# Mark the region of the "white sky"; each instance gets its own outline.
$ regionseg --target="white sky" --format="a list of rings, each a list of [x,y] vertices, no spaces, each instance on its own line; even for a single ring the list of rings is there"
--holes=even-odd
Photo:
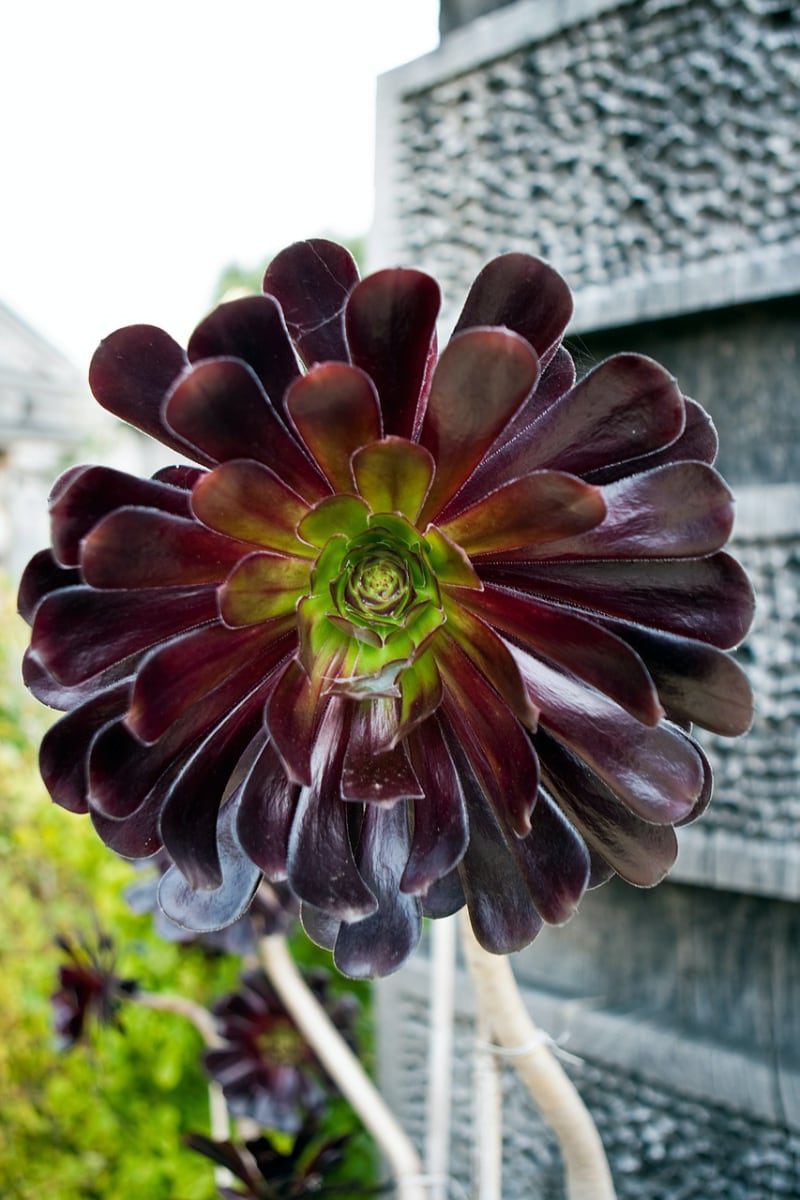
[[[367,232],[372,213],[375,76],[436,47],[438,0],[134,0],[5,0],[0,47],[0,297],[83,369],[100,338],[121,325],[141,321],[164,326],[182,343],[210,304],[218,272],[231,260],[254,266],[293,240],[326,232],[346,235]]]

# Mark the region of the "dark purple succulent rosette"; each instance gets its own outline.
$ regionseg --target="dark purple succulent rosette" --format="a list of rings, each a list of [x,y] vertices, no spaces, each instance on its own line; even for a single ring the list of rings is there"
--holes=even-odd
[[[215,1004],[212,1010],[223,1045],[204,1052],[203,1064],[207,1074],[221,1086],[230,1110],[236,1116],[247,1116],[262,1126],[289,1133],[298,1133],[308,1115],[319,1112],[330,1091],[330,1086],[311,1048],[261,971],[249,971],[243,976],[238,989]],[[357,1003],[351,995],[333,996],[329,991],[327,974],[315,972],[306,981],[340,1033],[350,1042]]]
[[[98,1023],[118,1025],[118,1011],[121,1003],[137,991],[137,984],[134,980],[120,978],[115,972],[115,952],[112,942],[105,935],[98,938],[96,946],[92,946],[85,940],[59,935],[55,942],[67,959],[58,968],[58,988],[51,996],[53,1024],[58,1045],[63,1049],[68,1049],[84,1039],[91,1019]]]
[[[234,1187],[219,1186],[219,1195],[226,1200],[248,1197],[252,1200],[301,1200],[305,1197],[337,1197],[348,1198],[378,1194],[383,1188],[366,1186],[357,1182],[341,1179],[339,1169],[344,1161],[346,1148],[353,1135],[345,1132],[328,1138],[322,1135],[315,1119],[311,1117],[305,1120],[290,1148],[279,1149],[269,1138],[263,1136],[237,1144],[231,1141],[217,1142],[201,1134],[191,1133],[184,1138],[186,1145],[230,1172],[236,1182]]]
[[[100,836],[121,855],[142,858],[164,846],[175,864],[161,885],[160,903],[172,920],[203,931],[240,917],[261,879],[290,883],[307,929],[350,976],[389,973],[403,962],[419,938],[421,915],[444,916],[466,904],[478,941],[499,954],[522,948],[548,923],[568,920],[585,890],[615,873],[640,887],[658,883],[676,857],[675,826],[697,817],[710,798],[711,771],[689,731],[693,722],[724,736],[742,733],[752,718],[749,686],[728,651],[748,632],[754,600],[744,572],[722,549],[732,525],[732,495],[712,467],[717,441],[709,418],[656,362],[635,354],[615,355],[576,382],[573,363],[560,342],[572,310],[569,289],[552,267],[523,253],[497,257],[476,278],[449,345],[436,357],[437,284],[415,269],[384,270],[362,280],[346,250],[320,239],[290,246],[267,269],[263,294],[222,304],[197,327],[185,352],[160,329],[136,325],[111,335],[94,354],[89,381],[101,405],[200,465],[167,468],[146,481],[100,466],[77,467],[60,478],[51,496],[52,548],[34,557],[21,582],[19,607],[34,627],[24,677],[38,698],[67,712],[43,740],[40,769],[56,802],[89,814]]]

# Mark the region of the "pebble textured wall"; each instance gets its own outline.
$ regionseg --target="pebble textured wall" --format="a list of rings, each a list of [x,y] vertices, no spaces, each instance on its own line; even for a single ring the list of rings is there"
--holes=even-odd
[[[714,798],[703,818],[703,833],[723,828],[746,840],[755,838],[795,844],[800,823],[800,797],[797,784],[800,774],[800,538],[778,538],[739,539],[737,553],[752,579],[758,599],[757,617],[750,635],[736,655],[746,670],[759,705],[752,730],[743,741],[732,741],[705,734],[701,739],[709,755],[715,778]]]
[[[728,1106],[690,1099],[653,1081],[621,1073],[586,1058],[576,1058],[567,1053],[561,1059],[596,1122],[608,1156],[619,1200],[778,1200],[800,1196],[800,1134],[761,1122]],[[540,1200],[564,1200],[563,1170],[556,1144],[507,1064],[503,1069],[504,1144],[503,1149],[503,1196],[535,1196]],[[426,1127],[424,1089],[427,1068],[422,1039],[407,1037],[397,1049],[402,1090],[394,1096],[403,1125],[422,1149]],[[472,1024],[463,1017],[457,1024],[453,1065],[453,1096],[457,1111],[464,1117],[470,1112],[474,1089],[471,1073]],[[474,1140],[469,1121],[461,1119],[453,1127],[451,1150],[453,1184],[449,1192],[454,1198],[476,1194],[469,1181]],[[417,1030],[425,1025],[427,1004],[407,984],[396,1001],[397,1029]]]
[[[622,4],[487,64],[406,95],[398,117],[398,158],[392,186],[404,259],[434,272],[448,296],[460,297],[486,258],[509,248],[532,249],[554,262],[576,290],[693,263],[708,263],[758,246],[771,248],[797,237],[800,226],[800,7],[792,0],[648,0],[636,5]]]

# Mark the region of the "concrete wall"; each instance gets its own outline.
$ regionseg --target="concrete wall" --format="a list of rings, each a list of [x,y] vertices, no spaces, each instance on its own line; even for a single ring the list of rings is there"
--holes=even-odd
[[[519,248],[548,257],[576,291],[576,316],[566,339],[581,372],[617,349],[639,350],[664,362],[686,390],[711,411],[721,436],[720,467],[739,497],[734,547],[755,580],[760,603],[753,631],[738,652],[751,677],[758,705],[754,730],[743,740],[703,739],[716,770],[715,799],[701,822],[682,832],[680,857],[669,882],[643,893],[615,881],[586,897],[579,917],[564,930],[547,930],[515,963],[534,1015],[555,1038],[569,1034],[567,1063],[602,1128],[620,1198],[765,1200],[800,1195],[800,838],[800,362],[800,8],[783,0],[522,0],[452,23],[438,51],[385,76],[379,86],[377,208],[371,262],[417,265],[435,274],[445,290],[445,332],[481,264],[496,253]],[[426,967],[423,957],[379,988],[383,1085],[418,1139],[424,1135]],[[509,1074],[503,1196],[563,1196],[556,1148]],[[459,988],[455,1155],[457,1180],[469,1186],[469,989]]]

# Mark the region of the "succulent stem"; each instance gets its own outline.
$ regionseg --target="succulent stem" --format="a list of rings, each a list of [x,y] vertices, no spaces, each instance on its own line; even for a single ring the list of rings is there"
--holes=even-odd
[[[486,1018],[496,1044],[509,1055],[513,1067],[558,1141],[566,1172],[566,1192],[568,1200],[615,1200],[615,1191],[604,1149],[595,1124],[574,1086],[553,1054],[545,1037],[532,1020],[525,1006],[507,957],[487,953],[475,940],[466,911],[462,909],[461,922],[464,955],[474,988],[478,1010]]]
[[[397,1183],[397,1200],[424,1200],[427,1194],[421,1161],[411,1141],[396,1120],[359,1061],[347,1045],[316,998],[307,986],[289,953],[284,937],[273,935],[261,939],[259,943],[259,957],[264,970],[287,1010],[342,1093],[352,1106],[388,1161]]]

